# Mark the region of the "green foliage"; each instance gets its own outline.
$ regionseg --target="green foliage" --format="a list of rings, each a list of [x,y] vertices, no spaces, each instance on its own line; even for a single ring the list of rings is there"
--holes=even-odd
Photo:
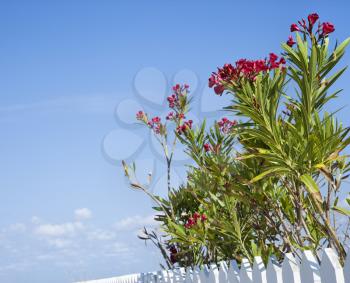
[[[165,238],[156,242],[161,248],[168,265],[177,264],[187,266],[235,258],[239,263],[243,256],[251,260],[256,255],[261,255],[265,261],[272,254],[281,259],[283,253],[306,249],[316,252],[326,246],[334,247],[343,261],[345,257],[345,246],[348,234],[341,238],[337,221],[340,215],[349,219],[350,211],[338,205],[341,184],[349,172],[350,166],[343,152],[350,142],[349,128],[342,125],[333,114],[326,112],[327,103],[337,97],[340,91],[330,91],[332,87],[347,68],[335,69],[343,56],[350,39],[346,40],[329,52],[329,37],[317,38],[312,34],[302,37],[297,34],[297,47],[293,48],[286,44],[282,45],[288,68],[281,68],[259,73],[254,80],[241,78],[239,83],[226,84],[225,89],[233,98],[231,105],[226,108],[245,121],[238,124],[231,123],[228,131],[224,131],[218,122],[208,128],[205,121],[194,129],[190,127],[182,132],[177,132],[176,140],[182,143],[195,164],[188,167],[187,182],[176,189],[169,190],[167,200],[151,195],[157,204],[155,209],[159,214],[156,219],[160,222]],[[295,86],[294,95],[288,95],[286,89],[291,84]],[[182,98],[186,103],[179,108],[189,110],[188,99]],[[201,220],[192,218],[197,214],[206,216]],[[171,254],[165,253],[165,249],[172,249]],[[175,120],[176,126],[181,125],[181,121]],[[131,169],[125,165],[126,173]]]

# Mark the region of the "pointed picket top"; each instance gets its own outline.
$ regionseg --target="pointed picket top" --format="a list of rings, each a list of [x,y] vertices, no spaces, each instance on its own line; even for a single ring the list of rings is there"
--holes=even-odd
[[[267,283],[266,273],[266,269],[262,259],[260,256],[256,256],[255,258],[254,256],[253,271],[253,282],[256,283]]]
[[[282,266],[282,271],[283,283],[299,283],[301,282],[300,273],[300,268],[299,263],[293,255],[292,253],[286,253],[285,256]]]
[[[270,257],[268,263],[267,267],[267,271],[266,275],[267,277],[267,281],[270,283],[283,283],[282,273],[282,269],[280,265],[277,260],[273,257]]]
[[[344,268],[345,283],[350,283],[350,248],[347,253],[347,256],[345,261]]]
[[[201,268],[199,272],[200,282],[203,283],[211,283],[209,282],[208,281],[209,269],[207,265],[203,265],[202,267],[201,265]]]
[[[300,267],[301,283],[311,283],[309,282],[316,283],[321,283],[320,270],[319,264],[318,263],[315,257],[312,253],[311,251],[308,250],[304,251],[303,250],[301,265]]]
[[[211,263],[213,264],[210,264],[209,273],[208,279],[210,283],[219,283],[219,272],[218,267],[215,263]]]
[[[219,264],[219,283],[227,283],[228,281],[228,267],[226,262],[225,261],[221,261]]]
[[[199,266],[195,266],[197,267],[194,267],[193,272],[193,276],[192,274],[193,278],[192,276],[193,283],[201,283],[200,278],[200,274],[199,276],[200,270]]]
[[[325,248],[322,255],[321,268],[321,281],[324,282],[345,283],[343,269],[339,261],[338,257],[336,253],[333,249],[329,248]]]
[[[248,259],[244,258],[241,263],[240,276],[240,283],[252,283],[252,269],[250,263]]]
[[[238,283],[240,282],[239,269],[236,261],[231,259],[230,264],[228,271],[228,282],[231,283]]]

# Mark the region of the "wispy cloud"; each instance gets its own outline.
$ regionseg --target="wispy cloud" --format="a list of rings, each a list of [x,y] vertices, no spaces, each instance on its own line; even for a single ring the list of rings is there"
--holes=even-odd
[[[157,222],[154,219],[154,215],[151,215],[143,217],[138,215],[135,216],[127,217],[116,222],[114,226],[115,227],[117,231],[129,231],[137,229],[141,229],[146,226],[147,227],[152,227],[157,226]]]
[[[83,220],[90,219],[92,216],[92,212],[87,208],[79,208],[81,209],[77,209],[74,211],[75,217],[78,220]]]
[[[84,225],[80,222],[66,222],[68,223],[58,224],[43,224],[38,226],[34,231],[36,235],[47,237],[55,237],[70,236],[68,237],[74,236],[77,232],[82,230]]]
[[[111,269],[112,275],[122,272],[121,268],[135,263],[141,255],[141,251],[146,252],[149,248],[145,247],[141,241],[138,241],[135,235],[135,230],[147,226],[154,226],[155,222],[152,215],[142,217],[137,215],[124,218],[117,222],[106,227],[95,226],[92,221],[87,221],[94,214],[89,208],[78,208],[72,212],[72,217],[68,221],[59,223],[55,222],[50,222],[40,217],[35,216],[23,223],[15,223],[0,231],[2,261],[0,261],[0,274],[9,274],[14,271],[29,272],[29,270],[38,269],[42,268],[43,264],[47,264],[60,270],[64,269],[71,276],[79,277],[93,266],[106,264],[117,261],[122,263],[119,267]],[[111,267],[115,265],[108,265]]]

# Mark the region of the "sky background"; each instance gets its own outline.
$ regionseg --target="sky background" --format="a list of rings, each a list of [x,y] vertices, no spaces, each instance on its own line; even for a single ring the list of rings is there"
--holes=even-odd
[[[350,35],[349,1],[243,1],[133,1],[77,1],[14,1],[0,1],[0,157],[0,282],[18,282],[51,283],[108,277],[121,274],[154,270],[158,269],[160,258],[156,249],[151,246],[146,247],[136,236],[140,227],[153,227],[151,203],[143,194],[128,189],[120,164],[121,159],[136,160],[142,178],[149,172],[155,173],[153,192],[164,194],[163,166],[156,147],[147,132],[134,124],[134,114],[140,107],[151,113],[164,113],[164,100],[174,82],[190,83],[194,99],[193,116],[195,121],[225,114],[217,111],[227,104],[227,97],[218,98],[206,87],[208,75],[217,67],[240,58],[261,58],[272,52],[279,53],[281,42],[288,38],[290,24],[312,12],[318,12],[322,20],[334,22],[336,30],[332,38],[343,40]],[[339,80],[338,87],[345,89],[339,98],[329,106],[333,110],[346,106],[338,115],[345,125],[350,125],[349,104],[350,100],[349,71]],[[174,170],[174,185],[182,181],[185,158],[180,152]],[[349,64],[350,58],[347,53],[342,64]],[[346,184],[344,190],[350,190]]]

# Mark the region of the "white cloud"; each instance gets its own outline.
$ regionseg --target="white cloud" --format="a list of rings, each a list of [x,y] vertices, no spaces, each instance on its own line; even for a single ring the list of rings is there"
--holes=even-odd
[[[93,241],[96,240],[102,241],[106,241],[114,239],[116,235],[113,232],[105,230],[100,229],[96,229],[89,232],[88,237],[88,239]]]
[[[158,226],[157,222],[154,219],[154,215],[151,215],[144,217],[136,215],[137,216],[133,216],[122,219],[120,221],[116,222],[114,226],[115,226],[116,230],[121,231],[128,231],[136,229],[142,229],[143,227]]]
[[[38,226],[34,231],[37,235],[45,237],[57,237],[70,236],[74,236],[78,231],[83,229],[83,227],[82,223],[78,222],[66,222],[68,223],[58,224],[43,224]]]
[[[90,219],[92,216],[92,212],[87,208],[79,208],[81,209],[77,209],[74,211],[75,217],[77,220],[81,220]]]

